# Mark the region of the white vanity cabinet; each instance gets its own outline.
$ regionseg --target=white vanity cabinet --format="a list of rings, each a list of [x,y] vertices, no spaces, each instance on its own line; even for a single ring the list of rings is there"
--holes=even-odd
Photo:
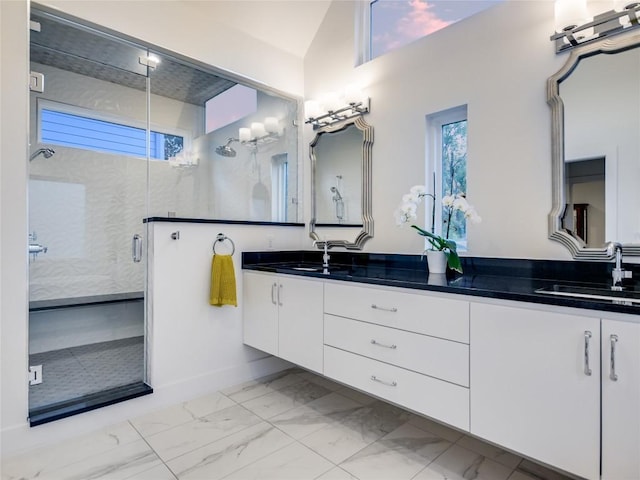
[[[471,303],[471,374],[470,378],[471,398],[471,433],[535,459],[588,479],[598,479],[600,463],[600,320],[596,318],[500,305]]]
[[[464,430],[469,431],[469,303],[464,301],[383,288],[365,287],[329,282],[325,285],[324,322],[324,375],[374,395]]]
[[[305,368],[321,373],[323,368],[323,281],[290,276],[255,272],[243,272],[243,331],[244,343],[292,362]]]
[[[613,320],[603,319],[602,324],[602,480],[633,480],[640,479],[640,324]]]

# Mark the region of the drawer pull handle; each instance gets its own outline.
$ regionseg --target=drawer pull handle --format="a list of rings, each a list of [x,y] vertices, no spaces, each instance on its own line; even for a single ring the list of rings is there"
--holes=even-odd
[[[394,313],[395,313],[399,310],[395,307],[391,308],[386,308],[377,306],[376,304],[372,304],[371,307],[373,309],[381,310],[382,311],[386,311]]]
[[[396,387],[397,386],[397,382],[395,381],[389,382],[379,379],[374,375],[372,375],[371,378],[372,381],[380,383],[384,385],[392,387]]]
[[[389,345],[387,344],[383,344],[378,342],[374,339],[372,339],[370,343],[384,348],[395,349],[397,348],[397,345],[393,344]]]
[[[610,337],[610,379],[613,381],[618,381],[618,376],[615,370],[616,369],[615,364],[615,353],[616,345],[618,341],[618,336],[613,333]]]

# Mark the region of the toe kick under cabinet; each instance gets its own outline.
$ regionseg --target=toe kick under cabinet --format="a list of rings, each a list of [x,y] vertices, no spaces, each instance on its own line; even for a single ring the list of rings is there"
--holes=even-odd
[[[335,283],[326,283],[324,305],[324,374],[336,380],[464,430],[469,431],[469,302],[368,287],[348,286]]]

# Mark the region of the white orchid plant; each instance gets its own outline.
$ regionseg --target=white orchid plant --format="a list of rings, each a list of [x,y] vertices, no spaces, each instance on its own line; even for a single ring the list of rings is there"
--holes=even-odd
[[[481,218],[473,207],[467,202],[465,193],[458,193],[442,197],[443,216],[447,229],[445,236],[435,234],[435,218],[436,198],[434,194],[428,193],[425,185],[416,185],[411,188],[409,192],[402,197],[402,203],[396,211],[396,220],[399,225],[412,222],[417,218],[417,208],[424,197],[431,197],[433,201],[430,232],[414,224],[410,225],[420,235],[425,237],[431,246],[430,250],[443,251],[447,257],[447,264],[450,269],[462,273],[461,261],[457,252],[457,243],[449,238],[452,216],[455,211],[461,211],[466,219],[474,223],[479,223]]]

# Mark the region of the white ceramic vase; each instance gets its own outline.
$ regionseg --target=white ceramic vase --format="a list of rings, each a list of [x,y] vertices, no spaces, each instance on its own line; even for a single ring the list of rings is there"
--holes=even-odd
[[[428,269],[429,274],[442,274],[446,273],[447,261],[446,255],[444,251],[428,250],[426,252],[427,257]]]

